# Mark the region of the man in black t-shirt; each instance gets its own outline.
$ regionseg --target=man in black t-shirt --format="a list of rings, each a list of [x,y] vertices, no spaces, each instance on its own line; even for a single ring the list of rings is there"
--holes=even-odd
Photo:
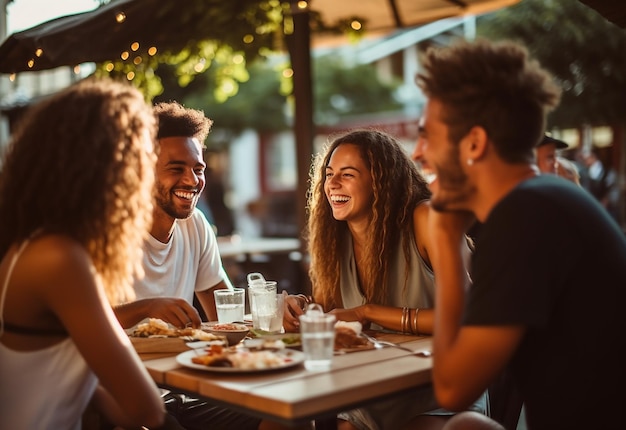
[[[622,410],[626,383],[626,320],[623,309],[626,302],[626,239],[616,223],[590,195],[569,181],[550,175],[540,175],[534,163],[533,147],[543,134],[546,113],[558,103],[560,92],[550,75],[528,57],[526,50],[515,44],[478,41],[428,51],[417,81],[428,98],[424,116],[424,159],[436,173],[431,204],[438,212],[430,218],[432,238],[437,244],[431,258],[437,282],[435,322],[433,382],[439,405],[450,410],[462,410],[480,395],[501,372],[509,370],[524,400],[528,429],[604,429],[623,428]],[[467,227],[476,219],[483,224],[472,261],[471,276],[473,283],[467,292],[461,281],[462,267],[461,245]],[[460,413],[446,423],[446,428],[503,428],[495,422],[472,413]]]

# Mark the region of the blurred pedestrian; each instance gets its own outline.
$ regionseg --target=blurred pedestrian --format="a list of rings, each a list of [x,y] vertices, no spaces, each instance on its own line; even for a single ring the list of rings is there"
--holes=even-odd
[[[553,138],[546,133],[535,148],[536,163],[541,173],[545,173],[557,175],[558,174],[557,163],[557,151],[568,148],[568,144],[558,139]]]

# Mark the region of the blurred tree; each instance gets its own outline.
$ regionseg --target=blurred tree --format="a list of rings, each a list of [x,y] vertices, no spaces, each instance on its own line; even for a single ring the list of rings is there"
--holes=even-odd
[[[524,0],[517,5],[478,19],[478,35],[496,39],[513,39],[523,42],[539,62],[555,75],[564,90],[560,105],[549,117],[549,127],[564,128],[580,128],[584,125],[596,126],[610,125],[615,133],[614,158],[611,162],[617,167],[619,180],[618,221],[626,233],[626,30],[613,24],[593,9],[576,0]],[[607,8],[618,8],[606,2]]]
[[[189,107],[202,110],[215,122],[215,127],[221,129],[227,135],[210,133],[207,145],[217,148],[229,142],[231,134],[236,134],[247,128],[263,131],[278,131],[288,128],[286,113],[286,95],[281,92],[281,84],[280,77],[283,66],[272,66],[267,62],[259,59],[248,66],[249,79],[239,83],[238,92],[225,100],[218,99],[213,90],[216,81],[213,68],[197,76],[188,91],[180,91],[180,95],[177,99]]]
[[[177,17],[168,21],[163,21],[162,25],[174,27],[163,30],[176,35],[176,41],[185,41],[173,44],[174,48],[153,54],[107,62],[98,65],[96,74],[125,78],[144,91],[149,100],[163,92],[162,73],[158,73],[159,67],[170,65],[169,71],[175,73],[177,86],[184,87],[189,85],[196,76],[211,68],[215,84],[213,88],[216,99],[225,100],[237,92],[239,83],[248,80],[246,63],[264,55],[269,51],[282,49],[283,29],[287,15],[284,9],[289,7],[289,3],[278,0],[239,0],[235,1],[211,0],[186,0],[182,3],[171,0],[159,3],[159,15]],[[100,0],[101,4],[110,2],[106,0]]]
[[[211,68],[214,97],[217,101],[224,101],[238,92],[240,83],[248,81],[247,63],[268,55],[272,52],[285,52],[285,36],[293,33],[294,24],[289,0],[184,0],[184,2],[172,1],[158,2],[158,16],[172,17],[169,21],[161,20],[164,34],[174,34],[176,38],[168,39],[170,48],[150,55],[146,54],[97,64],[96,74],[129,79],[151,99],[162,94],[164,90],[163,76],[167,73],[174,73],[176,86],[186,87],[199,75]],[[357,40],[364,31],[351,28],[349,19],[334,23],[323,22],[319,13],[311,12],[311,29],[317,33],[346,34],[352,40]],[[102,6],[112,0],[97,0]],[[163,67],[166,72],[158,72]]]
[[[187,106],[202,110],[215,121],[215,126],[236,133],[246,128],[251,128],[261,131],[279,131],[289,128],[292,117],[290,110],[291,104],[291,83],[286,57],[284,61],[258,59],[248,67],[249,80],[239,83],[238,93],[224,101],[217,98],[213,90],[216,80],[212,68],[196,76],[193,82],[186,88],[178,88],[172,92],[168,91],[164,94],[165,98],[179,100]],[[316,124],[332,124],[344,117],[367,113],[374,113],[398,109],[402,106],[397,102],[393,95],[397,85],[383,82],[379,79],[373,66],[367,65],[348,66],[338,57],[325,57],[313,61],[313,65],[315,120]],[[162,76],[164,82],[173,77]],[[208,142],[218,146],[220,142]],[[160,96],[154,99],[158,101],[164,97]]]
[[[550,125],[561,128],[578,127],[583,124],[600,125],[626,123],[626,31],[608,21],[594,10],[575,0],[526,0],[514,6],[478,19],[478,35],[494,39],[511,39],[520,41],[527,46],[532,55],[560,81],[564,91],[560,106],[549,116]]]
[[[313,64],[315,111],[315,123],[320,124],[333,124],[343,117],[369,113],[374,113],[401,109],[402,105],[393,97],[394,91],[399,87],[399,82],[384,83],[379,79],[376,69],[371,65],[345,65],[341,58],[334,56],[327,56],[315,60]]]

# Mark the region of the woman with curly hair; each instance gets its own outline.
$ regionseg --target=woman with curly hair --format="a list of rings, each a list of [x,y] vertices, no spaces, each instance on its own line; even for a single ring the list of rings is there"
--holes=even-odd
[[[167,420],[158,391],[114,315],[110,306],[133,297],[132,281],[135,274],[141,272],[141,247],[151,222],[155,156],[154,140],[155,117],[140,92],[130,86],[106,80],[88,80],[70,87],[33,107],[14,133],[3,164],[0,182],[0,408],[0,428],[80,429],[83,412],[90,401],[113,422],[125,428],[159,427]]]
[[[337,138],[317,157],[312,168],[309,198],[308,243],[311,259],[310,274],[313,290],[313,300],[322,305],[325,311],[334,313],[339,321],[359,321],[364,325],[412,334],[432,334],[435,285],[429,255],[432,245],[428,234],[429,200],[431,193],[427,184],[406,152],[393,137],[383,132],[371,130],[355,130]],[[351,423],[343,423],[342,428],[376,429],[399,428],[412,417],[437,408],[431,390],[396,397],[390,401],[342,414],[338,417]],[[305,304],[302,297],[290,297],[285,319],[285,328],[292,331],[298,327],[297,318]],[[421,428],[438,428],[446,421],[433,415],[450,416],[451,412],[438,410],[428,413]]]
[[[333,311],[339,320],[356,320],[366,324],[373,323],[386,329],[427,334],[432,332],[432,312],[434,292],[433,276],[428,257],[428,237],[425,233],[429,210],[428,200],[430,196],[428,185],[404,150],[394,138],[380,131],[368,130],[355,130],[337,138],[316,157],[311,172],[311,184],[308,200],[308,243],[311,260],[309,273],[312,282],[314,300],[327,311]],[[297,326],[297,319],[289,318],[286,322],[290,328]]]

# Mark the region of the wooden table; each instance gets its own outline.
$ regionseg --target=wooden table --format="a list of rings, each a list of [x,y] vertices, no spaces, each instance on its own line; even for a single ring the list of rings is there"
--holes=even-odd
[[[293,426],[316,420],[317,428],[336,428],[335,415],[339,412],[349,410],[395,394],[429,384],[431,380],[432,359],[415,356],[406,351],[394,348],[387,348],[353,352],[334,356],[330,371],[316,372],[308,371],[301,365],[280,371],[236,374],[204,371],[185,368],[177,363],[174,356],[144,360],[145,365],[153,379],[160,385],[202,397],[213,403],[222,405],[261,418]],[[404,336],[395,334],[379,334],[381,338],[403,343],[413,349],[431,349],[431,337]]]

